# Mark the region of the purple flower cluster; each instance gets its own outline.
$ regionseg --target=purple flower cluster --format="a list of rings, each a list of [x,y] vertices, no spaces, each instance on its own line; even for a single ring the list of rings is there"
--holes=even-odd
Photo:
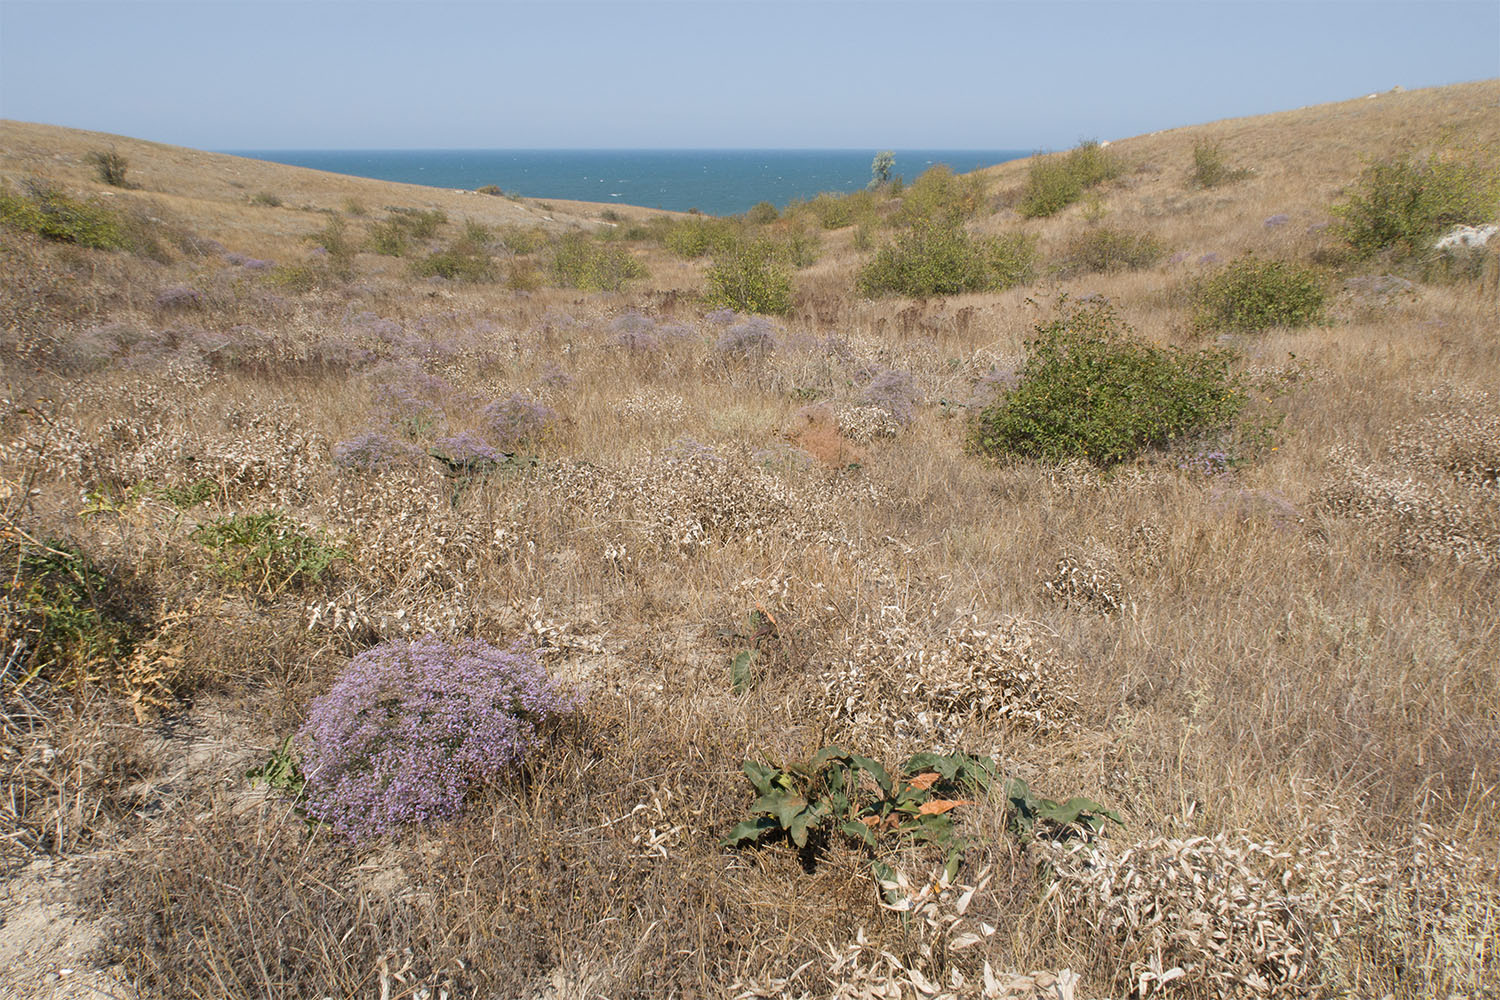
[[[727,326],[735,321],[738,317],[736,311],[730,308],[719,308],[708,313],[704,316],[707,321],[716,325]]]
[[[507,398],[493,402],[484,409],[482,415],[491,437],[502,449],[514,450],[524,443],[533,442],[540,438],[550,429],[556,418],[555,412],[543,403],[518,394],[513,394]]]
[[[655,351],[660,345],[660,340],[655,331],[656,325],[655,321],[637,311],[632,310],[623,314],[613,321],[610,326],[610,343],[633,353]]]
[[[1221,450],[1213,449],[1201,449],[1191,456],[1179,462],[1179,468],[1187,471],[1201,473],[1207,475],[1219,475],[1227,472],[1232,468],[1233,460],[1229,454]]]
[[[412,464],[422,456],[422,452],[413,445],[378,431],[366,431],[350,439],[336,443],[332,450],[333,461],[341,467],[359,471],[377,471]]]
[[[539,745],[545,725],[579,706],[579,696],[550,680],[533,655],[521,648],[505,650],[474,640],[450,644],[431,636],[413,641],[385,642],[351,659],[328,693],[315,701],[295,740],[303,755],[308,813],[356,841],[405,825],[445,819],[458,814],[471,787],[511,770]]]
[[[203,305],[203,296],[198,290],[186,285],[174,285],[163,289],[158,293],[155,303],[157,308],[164,310],[187,309],[197,308]]]
[[[718,340],[717,347],[720,352],[735,357],[746,358],[763,356],[775,350],[778,344],[774,328],[769,320],[760,316],[753,316],[729,327]]]
[[[886,369],[876,374],[860,393],[861,405],[877,407],[887,412],[901,425],[909,425],[914,417],[916,406],[921,399],[921,395],[910,372],[893,369]]]
[[[254,258],[237,252],[225,253],[224,259],[230,264],[254,271],[266,271],[275,265],[273,261]]]
[[[464,470],[471,470],[484,463],[501,463],[506,456],[498,451],[479,435],[471,431],[463,431],[457,434],[438,438],[434,443],[433,450],[441,458],[451,465]]]
[[[446,379],[424,372],[414,364],[389,366],[381,372],[373,391],[373,400],[389,421],[413,437],[420,437],[441,420],[444,414],[444,402],[452,396],[454,389]]]
[[[1278,213],[1272,215],[1264,220],[1264,226],[1268,228],[1274,228],[1284,225],[1290,221],[1289,215],[1282,213]]]

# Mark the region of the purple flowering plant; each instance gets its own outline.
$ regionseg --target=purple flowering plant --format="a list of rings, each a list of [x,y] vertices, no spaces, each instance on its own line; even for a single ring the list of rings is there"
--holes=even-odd
[[[580,695],[549,678],[532,653],[521,647],[502,649],[474,639],[450,644],[430,635],[416,640],[384,642],[352,658],[327,694],[315,700],[295,742],[301,753],[308,815],[359,841],[408,824],[442,820],[459,814],[470,789],[513,770],[541,745],[550,725],[580,707]]]
[[[358,471],[379,471],[412,464],[420,458],[422,453],[416,446],[379,431],[369,430],[334,445],[332,451],[333,462],[341,467]]]
[[[544,403],[519,394],[513,394],[485,406],[482,415],[491,438],[502,448],[512,452],[525,443],[533,443],[545,435],[556,420],[555,411]]]
[[[900,424],[904,426],[910,424],[915,415],[915,410],[922,397],[910,372],[894,369],[885,369],[876,374],[861,392],[859,398],[862,405],[877,407],[885,411]]]

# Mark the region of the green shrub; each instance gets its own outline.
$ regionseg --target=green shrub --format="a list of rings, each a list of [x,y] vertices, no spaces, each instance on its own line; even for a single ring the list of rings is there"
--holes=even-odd
[[[1247,256],[1224,267],[1203,281],[1195,291],[1194,325],[1200,329],[1258,331],[1274,327],[1299,327],[1323,322],[1327,293],[1324,278],[1317,270],[1290,262],[1260,259]]]
[[[99,203],[79,201],[41,183],[32,183],[27,195],[15,194],[0,188],[0,225],[32,232],[51,240],[97,249],[130,249],[131,242],[125,221],[118,213]]]
[[[1020,208],[1021,215],[1030,218],[1050,216],[1078,200],[1086,190],[1120,175],[1124,169],[1118,158],[1096,142],[1086,141],[1064,155],[1038,156],[1031,161],[1027,184],[1023,192]]]
[[[561,286],[588,291],[619,291],[628,281],[648,276],[647,268],[632,256],[627,248],[616,244],[602,244],[582,234],[574,233],[563,237],[555,247],[552,268],[554,280]]]
[[[1368,257],[1387,252],[1398,259],[1430,255],[1434,241],[1446,230],[1458,225],[1475,225],[1493,221],[1500,210],[1500,173],[1475,157],[1448,156],[1424,159],[1388,160],[1369,164],[1344,200],[1334,207],[1338,232],[1357,256]]]
[[[340,277],[346,279],[352,275],[355,259],[358,252],[358,246],[348,232],[348,227],[341,216],[330,216],[324,228],[308,237],[309,241],[320,247],[326,252],[329,269]]]
[[[114,150],[95,150],[86,155],[86,161],[95,166],[99,179],[104,183],[115,187],[126,188],[130,187],[126,177],[128,166],[126,157]]]
[[[1164,254],[1163,244],[1153,234],[1100,226],[1092,226],[1077,233],[1066,243],[1060,263],[1061,269],[1065,274],[1080,273],[1102,273],[1149,268],[1159,262]]]
[[[272,268],[266,279],[271,286],[295,293],[304,293],[310,291],[318,285],[322,277],[321,270],[309,264],[279,264]]]
[[[985,205],[985,180],[977,174],[961,176],[955,174],[948,166],[939,164],[929,168],[903,190],[901,204],[892,221],[897,225],[910,226],[925,222],[957,223],[976,216]]]
[[[53,539],[40,546],[7,544],[3,553],[8,569],[5,580],[0,582],[0,640],[21,673],[5,679],[17,688],[38,677],[63,685],[75,685],[97,678],[106,665],[115,665],[128,655],[138,636],[138,627],[123,601],[117,582],[75,547]]]
[[[702,217],[691,217],[680,219],[669,219],[663,230],[662,243],[667,250],[676,256],[686,259],[694,259],[722,252],[730,248],[740,236],[735,223],[723,219]]]
[[[414,240],[425,240],[434,238],[448,220],[446,214],[440,209],[423,210],[406,207],[391,207],[387,210],[392,214],[388,217],[403,227]]]
[[[516,225],[510,225],[502,228],[497,236],[500,244],[511,253],[520,256],[525,256],[535,252],[546,246],[548,241],[548,233],[540,226],[523,227]]]
[[[1238,181],[1250,176],[1251,171],[1247,169],[1230,167],[1220,144],[1208,142],[1199,142],[1194,145],[1193,158],[1192,183],[1199,187],[1210,188]]]
[[[836,230],[864,222],[874,221],[876,217],[876,204],[874,195],[868,191],[859,191],[846,194],[824,192],[799,206],[799,210],[814,216],[822,230]]]
[[[747,240],[738,242],[717,254],[707,271],[706,303],[711,306],[728,307],[743,312],[782,315],[790,311],[792,304],[792,284],[783,249],[768,240]]]
[[[368,236],[368,246],[371,251],[381,255],[398,257],[404,255],[410,247],[410,237],[407,228],[395,219],[389,218],[370,225]]]
[[[361,218],[367,215],[368,211],[362,202],[355,198],[351,197],[344,200],[344,212],[352,217],[357,217]]]
[[[777,220],[780,215],[775,205],[768,201],[760,201],[745,213],[745,220],[752,225],[764,225]]]
[[[270,599],[289,589],[300,589],[318,582],[334,561],[345,555],[320,532],[304,530],[295,520],[278,510],[254,514],[243,514],[219,518],[198,526],[192,533],[192,538],[210,554],[215,572],[224,579],[245,585],[253,594]]]
[[[266,191],[260,191],[252,195],[249,200],[251,205],[259,207],[281,207],[283,203],[282,197],[274,193]]]
[[[974,431],[975,444],[984,454],[1030,458],[1053,462],[1082,458],[1104,467],[1129,460],[1146,449],[1163,446],[1182,436],[1215,430],[1232,422],[1246,401],[1238,379],[1228,371],[1234,353],[1224,350],[1185,352],[1136,340],[1107,304],[1078,304],[1060,318],[1038,327],[1015,386],[977,416]]]
[[[472,239],[470,233],[451,242],[448,247],[428,255],[414,265],[414,272],[421,277],[437,277],[471,283],[492,282],[496,276],[494,263],[481,240]]]
[[[874,259],[859,272],[856,283],[861,294],[870,297],[892,294],[916,297],[1000,289],[1026,283],[1034,276],[1035,240],[1021,233],[990,239],[972,237],[956,222],[924,221],[899,234],[893,242],[881,248]]]

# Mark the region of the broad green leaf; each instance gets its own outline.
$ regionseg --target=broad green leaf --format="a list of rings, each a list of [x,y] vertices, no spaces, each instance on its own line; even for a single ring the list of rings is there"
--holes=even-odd
[[[850,821],[841,825],[840,830],[848,836],[862,841],[872,848],[876,846],[876,839],[870,828],[863,823]]]
[[[754,651],[744,650],[734,657],[731,666],[731,673],[732,693],[741,694],[750,689],[752,682],[752,669],[755,658]]]
[[[892,789],[892,780],[882,765],[872,759],[856,755],[851,755],[850,759],[853,765],[870,773],[884,793],[889,795]]]
[[[820,767],[827,762],[835,760],[848,761],[849,755],[843,748],[836,745],[830,745],[823,748],[814,758],[812,762],[814,767]]]
[[[775,768],[747,759],[743,762],[742,769],[758,793],[763,795],[770,794],[773,788],[772,781],[779,773]]]
[[[800,848],[805,847],[807,843],[809,824],[815,824],[818,817],[815,811],[810,809],[801,812],[794,817],[788,829],[789,835],[796,846]]]
[[[772,810],[781,826],[785,829],[790,829],[795,819],[808,805],[807,801],[803,796],[793,793],[785,793],[776,800]]]
[[[720,847],[736,847],[746,841],[757,841],[766,833],[779,828],[777,822],[770,817],[763,816],[738,823],[720,843]]]

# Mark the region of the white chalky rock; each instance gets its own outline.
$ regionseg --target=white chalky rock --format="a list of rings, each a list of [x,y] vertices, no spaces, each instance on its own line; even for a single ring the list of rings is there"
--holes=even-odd
[[[1500,226],[1491,224],[1482,226],[1457,226],[1442,237],[1434,245],[1435,250],[1443,250],[1462,248],[1474,249],[1484,247],[1495,233],[1500,232]]]

